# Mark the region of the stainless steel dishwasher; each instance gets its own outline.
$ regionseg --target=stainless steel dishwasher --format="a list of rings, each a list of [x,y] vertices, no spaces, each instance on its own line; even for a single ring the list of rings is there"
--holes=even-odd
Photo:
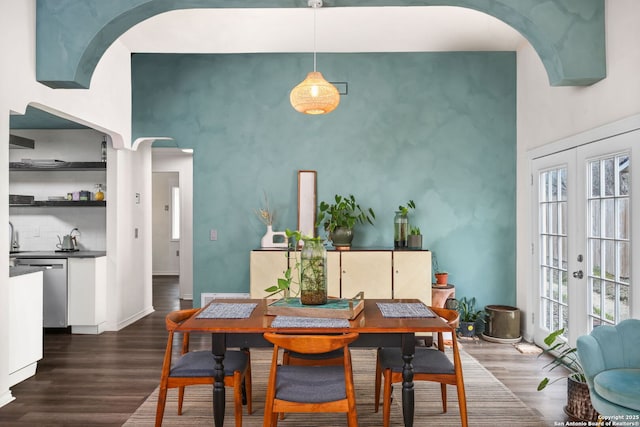
[[[20,258],[16,260],[16,265],[33,266],[46,268],[43,272],[43,327],[48,328],[66,328],[68,325],[68,316],[67,311],[68,301],[67,278],[67,258],[34,259]]]

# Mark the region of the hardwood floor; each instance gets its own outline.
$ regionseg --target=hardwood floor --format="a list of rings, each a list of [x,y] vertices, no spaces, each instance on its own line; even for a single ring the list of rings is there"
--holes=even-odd
[[[37,375],[11,388],[15,400],[0,409],[0,426],[121,426],[157,386],[166,342],[165,315],[172,310],[191,307],[191,302],[178,300],[177,277],[154,277],[154,313],[118,332],[106,332],[100,335],[74,335],[63,333],[46,333],[44,340],[44,358],[38,363]],[[536,392],[536,385],[547,373],[541,369],[547,359],[519,353],[512,345],[491,343],[484,341],[462,341],[463,348],[480,362],[529,406],[537,410],[551,426],[556,422],[567,420],[562,410],[566,400],[566,381],[560,381],[541,392]],[[195,347],[207,347],[206,341],[192,340]]]

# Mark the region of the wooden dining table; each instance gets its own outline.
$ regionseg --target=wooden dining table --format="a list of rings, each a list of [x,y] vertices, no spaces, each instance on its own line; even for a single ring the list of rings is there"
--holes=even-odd
[[[385,347],[398,347],[402,348],[403,370],[402,397],[403,418],[405,426],[413,426],[414,416],[414,392],[412,362],[416,344],[415,333],[454,332],[452,327],[439,317],[384,317],[377,303],[422,303],[417,299],[364,299],[364,309],[354,318],[348,321],[349,327],[272,327],[271,325],[276,316],[267,313],[267,305],[273,300],[259,299],[223,299],[210,302],[241,303],[257,303],[256,307],[247,318],[236,319],[222,318],[198,318],[198,314],[208,307],[204,307],[181,325],[178,330],[186,332],[212,333],[212,351],[215,362],[215,382],[213,388],[213,404],[214,426],[223,427],[225,411],[224,368],[224,355],[227,348],[251,348],[272,346],[263,337],[264,332],[277,332],[315,334],[349,332],[356,332],[361,335],[351,346],[372,348]]]

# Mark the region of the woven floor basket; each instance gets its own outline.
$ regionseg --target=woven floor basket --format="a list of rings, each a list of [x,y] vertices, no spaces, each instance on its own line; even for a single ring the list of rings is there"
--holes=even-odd
[[[588,387],[586,383],[574,380],[573,376],[569,376],[567,386],[567,404],[564,409],[565,413],[570,417],[582,421],[591,421],[596,422],[598,419],[598,413],[593,407],[591,403]]]

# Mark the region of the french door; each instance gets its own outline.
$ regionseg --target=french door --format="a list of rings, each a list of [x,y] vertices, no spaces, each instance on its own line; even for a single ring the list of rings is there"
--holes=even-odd
[[[589,333],[594,327],[603,324],[615,324],[627,318],[640,316],[640,284],[634,282],[633,266],[640,266],[640,249],[633,250],[640,242],[640,173],[632,174],[632,163],[640,164],[640,129],[604,139],[533,160],[533,211],[534,222],[532,253],[535,291],[534,318],[534,340],[539,344],[550,331],[565,327],[565,337],[573,344],[578,336]]]

